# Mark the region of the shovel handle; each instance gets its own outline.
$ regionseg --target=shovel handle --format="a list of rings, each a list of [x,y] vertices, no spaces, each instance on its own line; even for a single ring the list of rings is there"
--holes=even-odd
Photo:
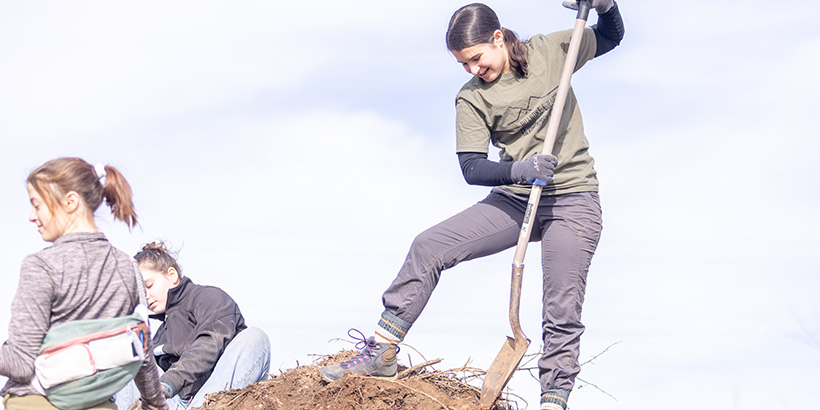
[[[510,322],[514,335],[514,339],[509,338],[496,359],[488,370],[481,390],[480,409],[486,410],[491,408],[519,364],[527,349],[529,342],[521,329],[519,313],[525,254],[531,234],[531,226],[542,192],[542,185],[533,185],[526,209],[518,241],[516,247],[512,270],[510,305]],[[568,92],[571,76],[577,64],[577,56],[590,7],[590,0],[579,0],[578,4],[579,8],[556,97],[550,116],[547,134],[542,152],[551,153],[557,133],[559,124]]]
[[[577,58],[581,41],[590,9],[590,0],[579,0],[578,5],[578,11],[556,96],[555,102],[551,111],[542,153],[548,154],[552,152],[570,85],[571,77],[577,64]],[[534,183],[530,194],[515,252],[512,273],[510,307],[510,322],[516,339],[525,338],[519,321],[520,297],[524,263],[527,247],[531,234],[531,227],[535,212],[538,207],[543,187]]]
[[[575,20],[584,20],[584,21],[588,20],[588,16],[592,5],[592,0],[582,0],[578,2],[578,12]]]
[[[579,7],[569,46],[563,68],[561,77],[556,95],[556,99],[551,112],[544,144],[542,151],[543,154],[551,154],[557,134],[567,97],[571,78],[577,64],[577,59],[583,34],[590,8],[590,2],[585,0],[579,1]]]

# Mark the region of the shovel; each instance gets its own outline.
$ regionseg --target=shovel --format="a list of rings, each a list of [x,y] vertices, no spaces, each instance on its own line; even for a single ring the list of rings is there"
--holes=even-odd
[[[515,252],[512,268],[512,277],[509,316],[514,337],[507,337],[499,353],[485,375],[481,391],[479,404],[481,409],[487,410],[491,408],[514,373],[527,350],[530,342],[521,329],[519,316],[521,289],[525,255],[531,232],[531,226],[542,192],[542,186],[534,184],[529,198]],[[581,40],[590,8],[590,0],[581,0],[577,2],[578,10],[576,20],[558,88],[556,98],[550,117],[542,153],[550,154],[554,144],[569,88],[571,77],[576,65]]]

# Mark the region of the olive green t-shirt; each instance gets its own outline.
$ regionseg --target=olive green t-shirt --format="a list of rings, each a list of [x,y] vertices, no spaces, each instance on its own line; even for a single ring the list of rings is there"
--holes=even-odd
[[[535,35],[527,42],[528,52],[528,76],[519,79],[513,72],[501,74],[495,81],[488,83],[476,76],[463,86],[456,98],[457,124],[457,152],[470,152],[489,153],[489,144],[500,148],[500,162],[519,161],[541,152],[546,135],[548,121],[555,99],[572,31],[568,30],[545,35]],[[544,187],[544,195],[551,195],[587,191],[597,191],[598,183],[593,159],[588,152],[589,145],[583,129],[582,117],[574,93],[570,87],[552,153],[558,160],[554,182]],[[593,29],[585,28],[580,47],[576,71],[595,56],[596,41]],[[517,193],[529,194],[531,185],[516,184],[503,187]]]

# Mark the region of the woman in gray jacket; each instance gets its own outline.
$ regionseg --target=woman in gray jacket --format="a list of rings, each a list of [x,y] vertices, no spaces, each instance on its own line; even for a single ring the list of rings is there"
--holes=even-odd
[[[0,392],[5,410],[56,409],[43,394],[36,384],[34,363],[47,332],[53,326],[77,320],[114,318],[131,314],[139,303],[139,292],[144,292],[143,285],[137,281],[132,258],[112,246],[96,226],[93,215],[104,199],[111,208],[115,218],[132,227],[136,224],[136,214],[132,203],[130,186],[121,174],[112,166],[93,166],[80,158],[60,158],[45,163],[30,174],[26,182],[32,209],[29,220],[35,224],[44,240],[53,245],[23,259],[17,292],[12,302],[9,338],[0,348],[0,375],[9,378]],[[134,380],[139,389],[145,409],[166,409],[153,356],[147,355]],[[97,409],[115,409],[113,401],[106,400],[90,408]]]

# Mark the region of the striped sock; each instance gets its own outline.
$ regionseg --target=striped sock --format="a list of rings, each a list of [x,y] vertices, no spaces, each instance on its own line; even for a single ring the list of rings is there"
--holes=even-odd
[[[547,390],[542,392],[540,400],[540,410],[566,410],[569,392],[562,390],[554,389],[556,390]]]
[[[405,321],[393,314],[385,310],[382,314],[375,332],[375,336],[378,340],[394,344],[397,344],[404,340],[407,332],[411,328],[411,323]]]

